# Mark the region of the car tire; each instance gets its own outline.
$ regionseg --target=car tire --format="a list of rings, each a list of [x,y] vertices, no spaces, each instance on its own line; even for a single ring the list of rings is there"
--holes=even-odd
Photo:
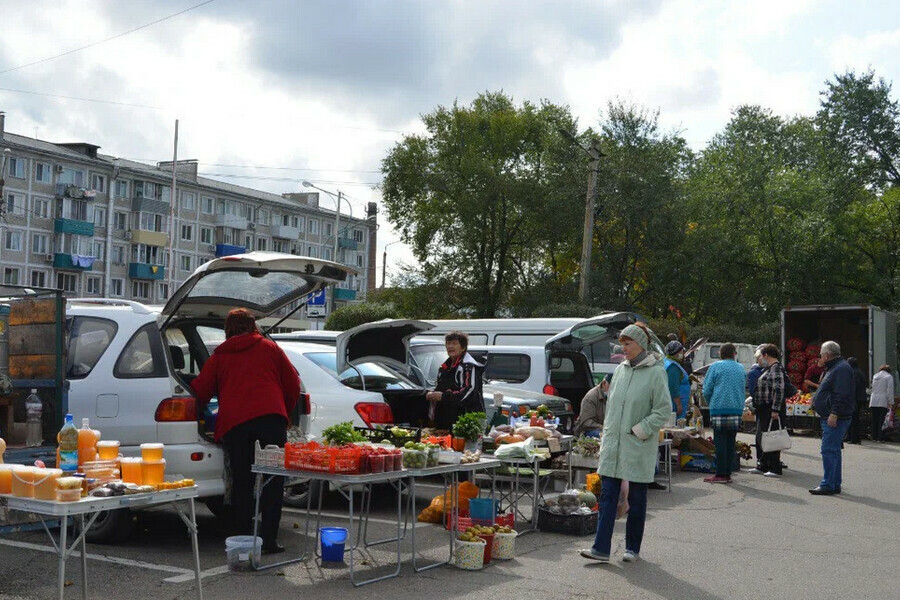
[[[86,540],[91,543],[106,544],[114,544],[123,542],[130,536],[135,526],[135,518],[129,509],[118,509],[109,511],[102,511],[91,526],[86,535]],[[80,534],[80,519],[76,519],[76,535]]]
[[[224,500],[224,496],[213,496],[205,499],[204,502],[209,511],[220,521],[227,523],[230,517],[230,506],[225,504]]]
[[[309,498],[311,493],[313,503],[315,503],[323,482],[306,480],[292,485],[286,485],[284,489],[283,504],[287,507],[304,509],[308,507]]]

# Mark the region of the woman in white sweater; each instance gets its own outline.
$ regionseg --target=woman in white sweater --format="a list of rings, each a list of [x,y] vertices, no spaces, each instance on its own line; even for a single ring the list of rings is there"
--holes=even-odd
[[[873,377],[871,386],[870,407],[872,418],[872,437],[873,441],[884,441],[882,433],[882,425],[889,409],[893,406],[894,400],[894,381],[890,366],[886,364],[881,366],[879,370]]]

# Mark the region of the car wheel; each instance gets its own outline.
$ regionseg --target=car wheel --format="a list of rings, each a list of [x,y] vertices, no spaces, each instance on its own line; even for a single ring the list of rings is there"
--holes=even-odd
[[[214,496],[205,499],[204,502],[206,506],[210,511],[218,520],[227,522],[229,515],[230,507],[224,503],[224,496]]]
[[[135,526],[135,519],[129,509],[119,509],[110,511],[104,511],[100,513],[88,531],[85,539],[90,543],[111,544],[123,542],[129,537]],[[81,519],[76,519],[76,535],[80,534]]]
[[[293,508],[307,508],[310,496],[312,493],[312,500],[315,502],[321,486],[321,481],[313,481],[305,480],[292,485],[286,485],[284,489],[283,504]]]

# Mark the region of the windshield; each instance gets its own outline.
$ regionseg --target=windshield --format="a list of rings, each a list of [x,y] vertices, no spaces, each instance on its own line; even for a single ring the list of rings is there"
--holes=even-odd
[[[358,364],[346,370],[339,375],[336,372],[336,354],[332,352],[311,352],[303,355],[341,382],[345,386],[361,390],[373,391],[419,389],[414,383],[402,377],[397,373],[379,364],[371,362]]]
[[[436,384],[440,365],[448,358],[447,352],[444,346],[440,345],[414,345],[410,347],[410,352],[418,368],[423,372],[425,377],[428,382],[432,386]]]
[[[259,272],[235,271],[222,271],[211,273],[199,280],[189,294],[191,301],[214,298],[216,302],[249,307],[266,312],[272,312],[280,306],[305,294],[315,284],[308,277],[294,272],[267,272],[263,271]]]

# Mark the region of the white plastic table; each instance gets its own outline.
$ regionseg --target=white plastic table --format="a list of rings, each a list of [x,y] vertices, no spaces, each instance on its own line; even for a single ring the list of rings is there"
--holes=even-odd
[[[397,541],[396,569],[389,574],[361,581],[355,579],[354,553],[357,548],[358,541],[354,541],[353,531],[354,521],[354,486],[362,485],[366,494],[372,485],[382,483],[395,483],[407,477],[407,470],[393,471],[380,473],[345,475],[257,465],[253,465],[252,472],[257,474],[256,483],[254,491],[256,514],[259,514],[259,504],[262,490],[274,477],[291,478],[301,477],[346,487],[346,495],[349,499],[347,548],[349,556],[349,570],[351,583],[356,587],[398,576],[401,566],[401,543],[402,507],[401,494],[397,494],[397,537],[388,541]],[[303,561],[310,557],[305,547],[301,556],[267,565],[257,564],[255,558],[258,527],[258,520],[254,519],[254,548],[250,555],[251,568],[258,571]],[[312,498],[310,493],[307,506],[305,529],[305,539],[308,538]],[[317,525],[321,517],[321,504],[324,486],[319,486]],[[363,508],[360,516],[361,522],[368,519],[368,511]],[[318,543],[318,524],[315,534]]]
[[[102,498],[89,497],[73,502],[60,502],[10,496],[0,496],[10,509],[33,513],[39,516],[40,520],[58,555],[58,599],[63,600],[64,596],[65,574],[66,561],[80,544],[82,570],[82,596],[84,600],[88,599],[86,534],[101,512],[114,509],[144,507],[163,504],[171,504],[176,510],[190,532],[192,544],[197,595],[198,600],[202,600],[202,590],[194,499],[198,496],[198,488],[193,487],[149,493]],[[78,517],[81,524],[81,532],[69,546],[67,541],[68,517]],[[45,516],[60,518],[61,523],[58,543],[44,521]],[[179,503],[184,501],[189,508],[187,516]]]

